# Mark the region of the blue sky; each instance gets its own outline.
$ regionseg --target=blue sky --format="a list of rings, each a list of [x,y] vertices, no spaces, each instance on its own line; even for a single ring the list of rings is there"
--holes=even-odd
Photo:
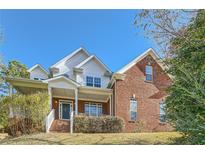
[[[79,47],[83,47],[87,49],[89,53],[94,54],[102,60],[112,71],[116,71],[147,49],[154,46],[153,42],[145,38],[140,30],[133,25],[134,20],[137,10],[0,10],[0,25],[3,30],[4,36],[4,40],[1,44],[0,49],[0,54],[2,55],[5,62],[12,60],[18,60],[30,67],[35,64],[38,63],[47,69],[59,60]]]

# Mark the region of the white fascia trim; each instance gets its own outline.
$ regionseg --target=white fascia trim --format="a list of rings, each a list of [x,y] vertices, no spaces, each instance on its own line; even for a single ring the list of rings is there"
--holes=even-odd
[[[112,73],[112,71],[99,59],[94,55],[92,55],[86,59],[76,66],[74,67],[76,68],[80,68],[88,62],[94,58],[95,59],[109,72]]]
[[[93,102],[106,103],[108,102],[105,100],[89,99],[87,98],[78,98],[78,100],[86,101],[90,102],[89,101]],[[51,96],[54,98],[67,99],[65,100],[69,99],[73,100],[75,98],[73,97],[62,96],[56,95]]]
[[[70,54],[65,57],[64,58],[60,60],[49,68],[54,68],[55,67],[60,63],[64,61],[68,60],[78,53],[78,52],[83,51],[89,56],[90,55],[87,51],[87,50],[81,47],[77,49]]]
[[[151,48],[150,48],[147,50],[139,56],[137,57],[133,60],[118,71],[116,72],[119,73],[123,74],[124,73],[138,62],[148,55],[151,55],[161,67],[163,67],[161,63],[159,61],[160,58],[158,54]]]
[[[41,70],[45,72],[43,73],[46,73],[48,76],[49,73],[39,64],[37,64],[31,67],[31,68],[26,71],[31,72],[35,69],[35,68],[40,67]]]
[[[80,85],[80,84],[71,80],[72,79],[69,79],[63,76],[59,76],[45,80],[42,80],[42,82],[47,83],[51,81],[53,81],[59,79],[64,79],[69,82],[77,86],[78,88]]]
[[[6,81],[10,82],[11,81],[18,82],[19,81],[23,82],[36,83],[43,83],[42,80],[36,80],[24,78],[20,78],[16,77],[18,78],[12,77],[8,77],[7,76]]]
[[[76,66],[74,67],[76,68],[80,68],[88,62],[95,56],[93,55],[90,56],[86,59],[80,63]]]
[[[79,89],[79,93],[81,93],[82,91],[82,93],[98,95],[110,96],[112,93],[113,92],[112,89],[108,89],[107,87],[107,89],[101,88],[94,88],[90,87],[92,88],[85,86],[80,86]]]

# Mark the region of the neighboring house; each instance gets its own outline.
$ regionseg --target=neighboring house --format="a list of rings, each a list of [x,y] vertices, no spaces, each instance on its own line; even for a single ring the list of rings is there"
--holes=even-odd
[[[49,96],[50,112],[47,118],[47,131],[69,131],[69,122],[71,110],[76,115],[84,113],[89,116],[97,116],[106,115],[117,116],[123,118],[125,122],[125,132],[144,131],[164,131],[171,130],[171,127],[165,122],[164,103],[163,105],[166,95],[165,89],[171,84],[171,80],[169,76],[163,72],[164,67],[156,53],[151,49],[149,49],[120,70],[114,73],[102,62],[95,56],[90,54],[83,48],[79,48],[50,67],[50,74],[43,67],[38,64],[29,69],[30,75],[30,79],[11,78],[7,79],[14,88],[17,87],[20,92],[27,94],[33,92],[33,91],[44,90],[48,91]],[[49,74],[53,77],[49,78]]]

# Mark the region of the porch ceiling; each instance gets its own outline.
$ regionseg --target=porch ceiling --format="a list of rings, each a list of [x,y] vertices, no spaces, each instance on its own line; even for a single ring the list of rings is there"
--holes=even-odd
[[[55,88],[52,88],[52,95],[55,97],[65,97],[74,98],[75,96],[74,90],[70,89]]]
[[[48,85],[47,84],[42,82],[42,81],[33,80],[20,78],[7,78],[6,81],[10,83],[16,90],[24,94],[35,93],[33,92],[40,91],[46,91],[48,87]]]
[[[93,88],[87,88],[83,87],[85,88],[80,87],[78,90],[78,99],[81,100],[93,101],[102,102],[107,102],[111,94],[111,91],[109,89]],[[53,97],[65,98],[70,99],[74,99],[75,97],[75,90],[69,89],[56,88],[52,88],[52,93]]]
[[[78,97],[79,95],[79,100],[86,100],[90,101],[88,100],[93,101],[91,100],[95,101],[102,102],[107,102],[109,97],[108,95],[103,95],[95,94],[91,94],[79,93]]]

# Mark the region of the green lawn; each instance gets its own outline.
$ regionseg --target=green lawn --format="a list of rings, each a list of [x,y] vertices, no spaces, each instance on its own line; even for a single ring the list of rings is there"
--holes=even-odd
[[[8,137],[3,139],[0,139],[0,144],[57,144],[61,145],[68,144],[116,144],[166,144],[174,144],[174,143],[173,139],[177,138],[181,136],[179,133],[173,132],[161,132],[159,133],[128,133],[108,134],[72,134],[72,135],[68,133],[42,133],[30,135],[21,136],[21,137],[12,138]]]

